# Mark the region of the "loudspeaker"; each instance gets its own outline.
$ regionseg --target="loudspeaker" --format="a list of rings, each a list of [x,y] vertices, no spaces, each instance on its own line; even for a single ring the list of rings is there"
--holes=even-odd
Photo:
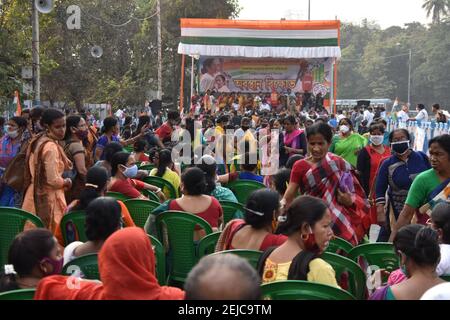
[[[35,0],[35,6],[37,10],[41,13],[46,14],[50,13],[53,9],[53,0]]]
[[[103,51],[102,47],[96,45],[92,47],[91,46],[91,51],[90,51],[92,56],[95,58],[99,58],[103,55]]]

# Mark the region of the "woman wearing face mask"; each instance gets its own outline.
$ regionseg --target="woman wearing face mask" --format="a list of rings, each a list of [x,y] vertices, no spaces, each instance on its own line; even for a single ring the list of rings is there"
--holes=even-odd
[[[41,123],[46,129],[44,132],[34,137],[29,146],[27,152],[24,187],[26,191],[22,208],[24,210],[37,215],[43,222],[46,228],[50,230],[54,233],[61,219],[66,208],[66,203],[64,191],[72,188],[72,180],[69,178],[62,178],[64,171],[72,170],[73,167],[59,143],[64,139],[66,128],[66,123],[64,114],[60,111],[55,109],[46,109],[42,116]]]
[[[377,223],[381,226],[381,230],[378,241],[387,242],[391,232],[404,206],[408,193],[413,181],[418,174],[431,168],[427,155],[422,152],[413,151],[409,146],[412,145],[410,135],[408,131],[404,129],[398,129],[391,132],[389,139],[391,146],[391,156],[383,161],[380,166],[375,184],[377,212]]]
[[[8,265],[5,265],[4,271],[0,276],[0,292],[22,289],[31,289],[36,288],[40,280],[45,277],[51,275],[60,274],[63,266],[63,257],[56,240],[48,229],[35,229],[25,231],[16,236],[9,249],[8,256]]]
[[[66,175],[72,179],[72,188],[65,193],[67,203],[71,202],[79,197],[80,193],[84,188],[85,181],[87,170],[91,165],[87,161],[86,151],[83,143],[86,139],[88,135],[88,129],[85,120],[79,116],[75,115],[73,116],[69,116],[66,120],[66,132],[64,140],[65,141],[64,150],[67,156],[74,166],[72,171],[67,172]]]
[[[107,191],[120,193],[131,198],[145,199],[148,200],[148,198],[141,194],[139,190],[147,189],[156,193],[162,201],[165,197],[160,188],[151,185],[138,180],[133,179],[137,176],[138,169],[133,155],[125,152],[119,152],[113,156],[111,165],[112,169],[111,173],[113,177]]]
[[[302,196],[295,199],[278,226],[277,232],[287,235],[288,239],[279,247],[266,250],[262,255],[258,263],[258,269],[264,283],[287,280],[300,280],[309,281],[339,287],[337,283],[334,270],[329,264],[320,258],[320,254],[325,251],[333,236],[333,232],[331,228],[332,222],[332,216],[325,202],[320,199],[308,196]]]
[[[12,117],[7,123],[5,127],[5,134],[0,141],[0,177],[1,177],[13,159],[20,153],[25,152],[28,145],[30,135],[27,129],[27,122],[25,118],[19,117]],[[5,183],[1,182],[0,206],[11,207],[21,207],[22,193],[10,187]],[[25,132],[29,134],[25,136]]]
[[[287,237],[283,235],[273,235],[277,225],[277,220],[279,213],[279,197],[278,193],[269,189],[262,189],[254,192],[250,195],[245,208],[244,220],[238,219],[230,221],[225,227],[219,239],[216,247],[216,251],[237,249],[258,250],[263,251],[271,247],[281,245],[286,241]]]
[[[358,156],[357,163],[357,167],[360,177],[361,184],[364,189],[371,205],[371,220],[372,224],[377,224],[377,215],[375,201],[375,181],[379,166],[383,160],[391,155],[390,148],[383,146],[384,134],[384,126],[380,124],[372,124],[369,129],[370,136],[369,138],[370,144],[362,149]]]
[[[398,284],[384,286],[378,289],[371,295],[370,300],[419,300],[426,291],[435,286],[446,282],[438,277],[436,272],[436,268],[439,262],[440,256],[440,251],[437,232],[429,228],[419,225],[409,225],[399,230],[395,237],[393,242],[396,251],[400,257],[400,262],[403,272],[408,279]]]
[[[430,160],[432,169],[423,172],[417,176],[409,189],[405,205],[393,230],[392,239],[395,235],[395,231],[408,224],[416,217],[418,224],[425,224],[428,218],[427,212],[433,208],[438,201],[447,201],[450,197],[450,135],[447,134],[436,137],[430,140],[429,145]]]
[[[348,118],[344,118],[339,121],[338,129],[340,133],[334,137],[329,151],[343,158],[347,161],[355,168],[357,164],[357,157],[361,149],[362,149],[367,145],[367,141],[364,137],[359,134],[354,132],[353,126],[351,122]]]

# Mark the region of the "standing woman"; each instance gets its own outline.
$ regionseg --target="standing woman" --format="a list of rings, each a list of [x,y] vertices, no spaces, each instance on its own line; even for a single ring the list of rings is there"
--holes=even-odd
[[[354,167],[358,166],[357,165],[357,157],[360,150],[366,146],[367,140],[358,133],[354,133],[353,128],[351,121],[347,118],[344,118],[339,121],[339,134],[334,137],[329,151],[343,158],[348,162]]]
[[[383,160],[391,155],[390,148],[383,145],[385,128],[382,124],[372,124],[369,129],[370,135],[370,141],[369,145],[362,149],[358,156],[357,163],[357,169],[360,175],[360,180],[362,185],[371,205],[371,220],[372,224],[377,224],[377,215],[375,201],[375,180],[380,165]]]
[[[66,199],[67,203],[71,203],[74,199],[78,199],[81,192],[84,188],[85,180],[88,169],[86,151],[83,142],[88,137],[88,129],[85,120],[80,116],[75,115],[67,117],[66,121],[66,127],[64,151],[69,159],[73,164],[73,169],[71,172],[72,184],[72,188],[66,191]]]
[[[7,168],[19,152],[24,152],[28,146],[30,134],[27,130],[27,120],[22,117],[13,117],[7,122],[5,134],[0,141],[0,177],[2,177],[6,169],[12,170],[13,169],[17,170],[22,168]],[[1,182],[0,206],[13,207],[20,207],[22,195],[19,191],[14,189],[6,184],[5,182]],[[26,132],[29,134],[24,134]]]
[[[285,150],[289,157],[296,154],[306,155],[307,151],[307,146],[306,139],[304,131],[297,128],[297,122],[294,116],[288,116],[284,121],[284,125],[285,131],[284,140]]]
[[[392,131],[389,137],[392,155],[383,161],[377,175],[375,191],[376,191],[377,218],[378,224],[382,227],[378,241],[387,241],[392,230],[403,208],[410,188],[417,175],[431,168],[428,157],[422,152],[418,151],[414,151],[410,148],[411,142],[411,138],[409,132],[405,129],[399,129]],[[386,191],[388,197],[386,198]]]
[[[291,173],[290,183],[281,204],[289,207],[299,191],[303,194],[323,199],[329,207],[332,217],[334,235],[341,237],[355,245],[361,241],[370,225],[370,208],[367,202],[365,193],[354,173],[351,165],[343,159],[328,152],[333,136],[331,126],[322,122],[318,122],[307,129],[308,148],[310,155],[306,158],[295,163]]]
[[[72,164],[65,154],[63,148],[58,143],[64,139],[66,128],[66,123],[64,114],[60,111],[55,109],[46,109],[42,116],[41,123],[45,129],[43,133],[37,136],[31,141],[27,151],[27,156],[25,172],[25,184],[26,192],[22,209],[37,215],[43,222],[46,228],[54,233],[63,215],[66,205],[64,190],[72,188],[72,182],[70,178],[63,179],[62,176],[64,172],[72,169]]]

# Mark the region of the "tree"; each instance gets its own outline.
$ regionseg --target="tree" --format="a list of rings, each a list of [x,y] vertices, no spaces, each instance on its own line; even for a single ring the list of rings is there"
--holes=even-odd
[[[428,17],[432,16],[432,23],[435,24],[439,24],[441,23],[441,19],[447,15],[448,15],[450,7],[450,1],[448,0],[425,0],[423,6],[421,7],[427,11],[427,17]]]

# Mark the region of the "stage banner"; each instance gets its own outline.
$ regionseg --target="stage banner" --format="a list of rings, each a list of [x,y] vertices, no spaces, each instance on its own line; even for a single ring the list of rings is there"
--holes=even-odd
[[[208,90],[220,92],[240,92],[247,93],[270,92],[274,90],[281,92],[286,92],[288,88],[294,93],[312,92],[315,96],[320,92],[325,99],[329,99],[332,80],[332,58],[310,59],[281,59],[261,58],[262,59],[242,58],[201,57],[199,63],[200,87],[200,92],[203,93]]]

